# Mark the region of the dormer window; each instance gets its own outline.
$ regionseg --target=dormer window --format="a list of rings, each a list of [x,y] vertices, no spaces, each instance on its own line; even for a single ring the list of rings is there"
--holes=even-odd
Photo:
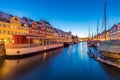
[[[29,25],[25,24],[23,25],[26,27]]]
[[[10,19],[10,23],[14,24],[18,24],[21,25],[21,20],[17,17],[13,17]]]
[[[19,19],[15,18],[16,21]]]
[[[31,26],[32,24],[32,28],[38,28],[38,24],[36,22],[32,22]]]
[[[1,22],[0,24],[0,28],[2,26]]]
[[[6,27],[6,24],[3,24],[3,27]]]

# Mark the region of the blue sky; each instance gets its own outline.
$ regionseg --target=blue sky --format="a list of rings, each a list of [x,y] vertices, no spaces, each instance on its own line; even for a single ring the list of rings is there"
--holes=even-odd
[[[107,1],[107,29],[109,29],[112,25],[120,22],[120,0],[2,0],[0,6],[0,11],[2,11],[11,14],[21,17],[25,16],[34,20],[40,21],[38,20],[43,19],[44,19],[50,22],[54,27],[59,28],[65,31],[72,31],[72,32],[75,36],[76,34],[80,37],[84,37],[88,36],[88,30],[90,26],[91,32],[93,32],[95,35],[96,31],[97,19],[99,19],[100,28],[99,29],[100,32],[103,31],[103,20],[104,2]]]

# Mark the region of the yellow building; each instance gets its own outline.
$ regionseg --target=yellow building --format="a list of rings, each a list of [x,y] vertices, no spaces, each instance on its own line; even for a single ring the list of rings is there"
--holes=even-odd
[[[21,20],[16,16],[12,17],[7,21],[4,21],[0,20],[0,41],[4,41],[6,45],[7,44],[10,43],[14,43],[13,35],[22,34],[28,34],[29,32],[29,30],[27,26],[23,25],[22,24]]]

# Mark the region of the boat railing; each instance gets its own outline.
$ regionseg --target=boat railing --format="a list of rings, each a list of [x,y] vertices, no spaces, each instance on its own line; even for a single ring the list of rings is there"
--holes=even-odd
[[[23,48],[34,47],[41,46],[43,45],[37,44],[8,44],[4,47],[9,48]]]
[[[111,47],[112,48],[116,48],[120,49],[120,46],[116,45],[113,45],[101,44],[101,46]]]
[[[33,47],[40,46],[42,45],[34,44],[9,44],[11,45],[7,45],[6,48],[24,48]]]
[[[104,45],[106,44],[101,44],[101,46],[99,46],[99,50],[100,49],[111,52],[118,52],[119,54],[120,50],[120,46],[116,45],[106,45],[108,44]]]
[[[4,46],[6,47],[4,48],[22,48],[35,47],[41,46],[45,46],[47,45],[37,44],[8,44]],[[56,45],[54,44],[48,44],[51,45]]]

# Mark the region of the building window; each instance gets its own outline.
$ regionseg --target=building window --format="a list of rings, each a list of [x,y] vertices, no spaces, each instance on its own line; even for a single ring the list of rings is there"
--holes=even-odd
[[[8,41],[10,41],[10,37],[8,37]]]
[[[17,29],[17,27],[14,27],[14,29]]]
[[[17,34],[17,32],[14,33]]]
[[[14,34],[12,30],[11,35],[13,35]]]
[[[11,28],[14,28],[14,26],[11,26]]]
[[[14,21],[11,22],[14,23]]]
[[[9,24],[8,27],[9,28],[11,28]]]
[[[0,30],[0,34],[2,34],[2,30]]]
[[[12,37],[11,39],[12,43],[14,40]]]
[[[18,30],[20,30],[20,27],[18,27]]]
[[[8,35],[10,35],[10,31],[8,31]]]
[[[3,27],[6,27],[6,24],[3,24]]]
[[[20,32],[17,33],[20,35]]]
[[[3,34],[6,34],[6,30],[5,31],[4,29]]]
[[[19,19],[15,18],[16,21]]]
[[[12,33],[15,35],[15,32]]]
[[[0,27],[2,27],[2,24],[0,22]]]

